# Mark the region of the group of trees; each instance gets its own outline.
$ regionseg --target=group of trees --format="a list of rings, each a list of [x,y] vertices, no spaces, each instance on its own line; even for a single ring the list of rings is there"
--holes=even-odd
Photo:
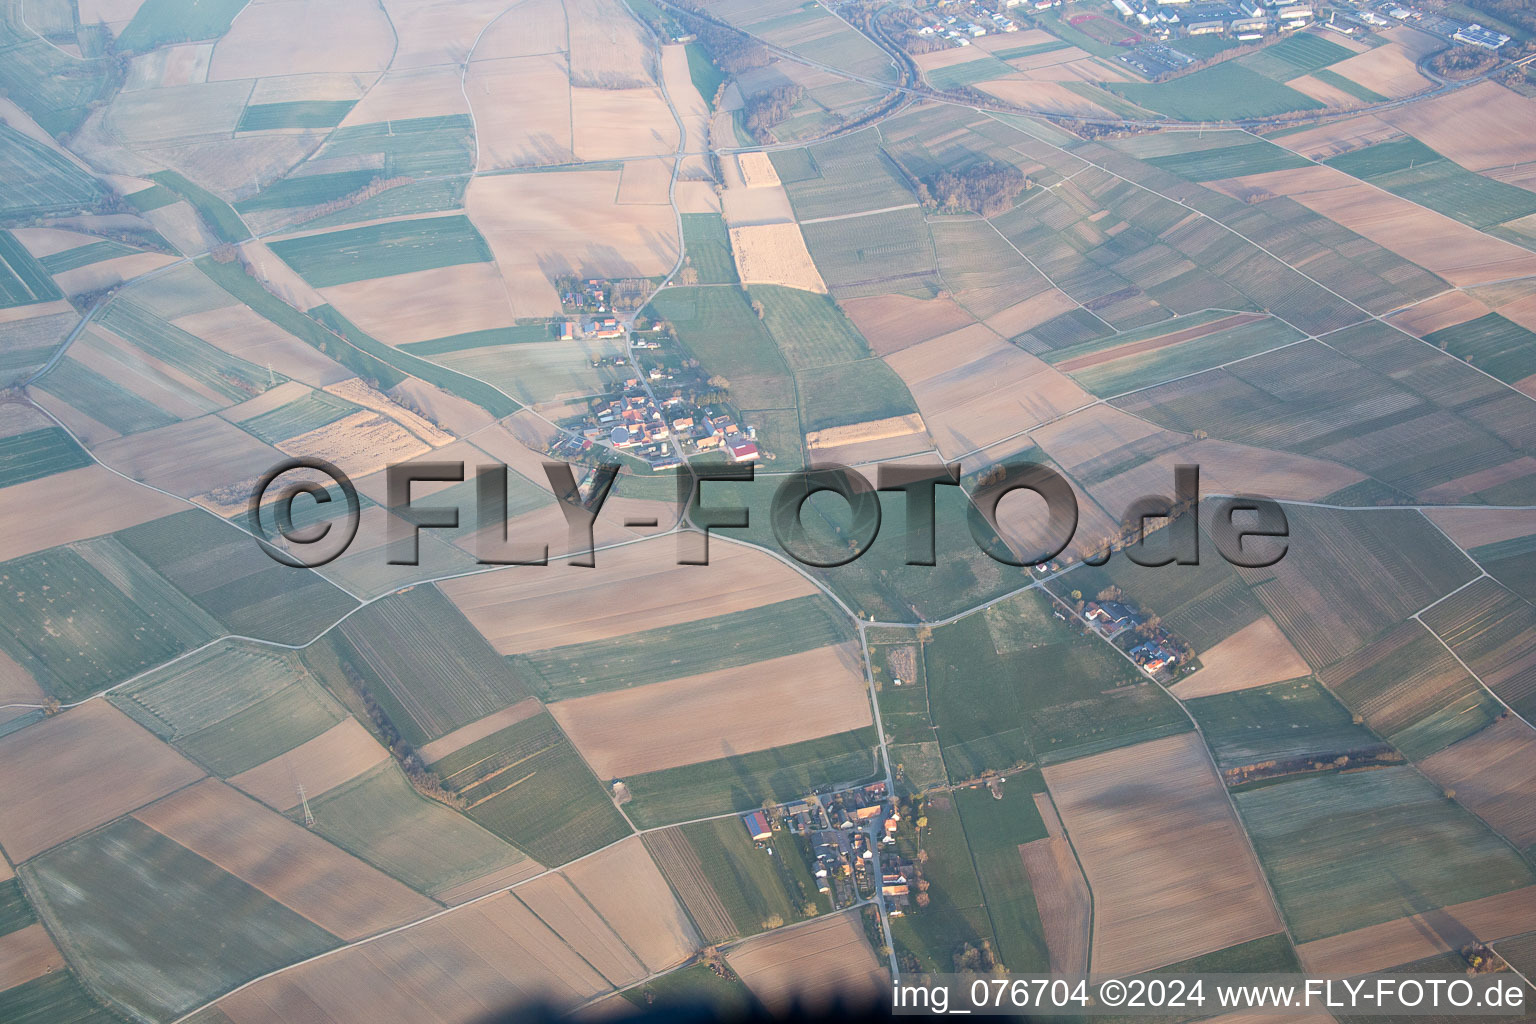
[[[1453,79],[1461,79],[1468,78],[1488,70],[1497,65],[1499,58],[1495,51],[1473,45],[1462,45],[1448,48],[1430,58],[1428,62],[1431,69],[1443,77]]]
[[[773,141],[769,129],[787,119],[792,108],[804,97],[805,89],[797,84],[786,84],[767,91],[756,93],[745,101],[743,116],[744,126],[757,142],[764,144]]]
[[[959,171],[945,169],[918,184],[918,198],[924,207],[950,213],[968,211],[984,216],[992,216],[1011,208],[1016,197],[1032,185],[1031,181],[1016,167],[987,160]]]
[[[679,0],[680,5],[695,13],[677,13],[678,22],[696,37],[697,41],[717,68],[729,77],[754,68],[766,66],[771,56],[764,47],[748,36],[705,15],[692,0]]]

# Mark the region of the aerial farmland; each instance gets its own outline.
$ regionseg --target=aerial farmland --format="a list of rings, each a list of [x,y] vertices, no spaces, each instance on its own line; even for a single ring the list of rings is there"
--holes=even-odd
[[[1514,0],[896,0],[6,0],[0,11],[0,1022],[87,1024],[379,1023],[880,1011],[924,980],[1229,975],[1456,975],[1536,995],[1536,14]]]

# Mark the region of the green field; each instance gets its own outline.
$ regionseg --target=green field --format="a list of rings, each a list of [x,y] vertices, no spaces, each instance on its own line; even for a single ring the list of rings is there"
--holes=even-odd
[[[1333,157],[1324,162],[1329,166],[1366,180],[1443,159],[1440,154],[1413,137],[1406,137],[1387,142],[1379,143]]]
[[[696,274],[698,284],[720,284],[739,282],[727,231],[723,219],[715,213],[681,213],[682,235],[688,267]]]
[[[1350,710],[1362,715],[1368,724],[1411,759],[1426,757],[1482,729],[1502,713],[1502,707],[1430,632],[1418,622],[1410,621],[1361,651],[1319,673],[1320,677]]]
[[[248,770],[309,740],[342,721],[346,714],[309,674],[295,653],[225,640],[112,692],[110,702],[215,774],[226,777]]]
[[[1301,340],[1302,335],[1279,318],[1264,318],[1171,345],[1130,354],[1067,372],[1083,387],[1099,396],[1112,396],[1196,373]],[[1153,337],[1185,329],[1181,320],[1101,341],[1056,350],[1048,354],[1047,361],[1058,365],[1085,350],[1105,349],[1121,345],[1132,346],[1138,337]]]
[[[1253,54],[1246,55],[1237,59],[1243,65],[1266,76],[1282,82],[1311,73],[1353,56],[1353,51],[1320,36],[1301,32],[1288,37]]]
[[[1050,960],[1032,889],[1019,850],[1022,844],[1046,837],[1048,833],[1040,817],[1032,793],[1044,790],[1044,783],[1035,772],[1010,777],[1002,787],[1003,799],[995,799],[987,787],[958,790],[954,794],[985,899],[985,907],[997,940],[996,952],[1012,973],[1042,973],[1050,971]]]
[[[526,861],[526,856],[463,815],[416,792],[391,759],[363,775],[320,796],[310,794],[308,802],[315,819],[314,829],[326,838],[419,891],[433,895]]]
[[[1311,679],[1301,679],[1190,700],[1185,705],[1195,717],[1220,769],[1227,770],[1270,760],[1309,758],[1330,762],[1336,758],[1381,749],[1381,742],[1366,728],[1352,723],[1352,714],[1323,687]]]
[[[1472,320],[1425,335],[1425,340],[1507,383],[1515,383],[1536,373],[1536,334],[1494,312]]]
[[[60,299],[62,295],[43,266],[26,251],[9,231],[0,231],[0,309]]]
[[[799,397],[801,430],[810,431],[915,413],[917,407],[903,381],[882,359],[871,357],[863,360],[804,371],[795,374]]]
[[[163,45],[218,38],[227,32],[234,17],[245,7],[247,0],[145,0],[116,41],[124,52],[144,52]]]
[[[558,340],[558,328],[555,321],[524,324],[511,327],[488,329],[423,341],[403,344],[399,346],[404,351],[423,357],[442,355],[468,350],[518,344],[540,343]]]
[[[378,224],[271,242],[272,251],[316,288],[469,263],[490,262],[493,258],[488,245],[466,216],[452,215]]]
[[[91,104],[106,97],[117,86],[109,61],[80,60],[6,19],[0,21],[0,88],[47,132],[55,137],[76,131],[88,114]]]
[[[350,366],[357,362],[366,368],[365,377],[373,373],[387,373],[391,379],[400,380],[406,372],[473,403],[499,417],[507,416],[521,408],[517,402],[491,384],[452,369],[385,345],[368,335],[328,305],[310,309],[309,313],[323,329],[331,332],[326,350],[336,359]],[[338,338],[346,343],[346,348],[337,344]]]
[[[979,548],[969,528],[970,501],[958,487],[936,488],[935,565],[909,565],[906,542],[888,525],[871,548],[852,563],[829,569],[806,570],[833,589],[858,616],[893,622],[944,618],[1018,588],[1028,581],[1025,570],[997,562]],[[710,484],[707,504],[723,507],[741,506],[749,509],[750,528],[729,534],[774,551],[783,551],[771,527],[771,503],[777,488],[748,483],[736,484]],[[817,494],[805,501],[800,521],[806,532],[805,548],[812,553],[847,555],[851,525],[847,504],[837,495]],[[881,492],[883,523],[902,524],[906,496],[893,492]]]
[[[508,657],[514,675],[546,703],[751,664],[851,640],[847,619],[825,596],[813,595],[646,631]]]
[[[141,212],[147,212],[165,207],[181,201],[181,197],[175,192],[163,185],[156,184],[148,188],[132,193],[125,197],[126,201],[137,210]]]
[[[486,737],[433,763],[431,768],[464,803],[468,815],[491,832],[510,841],[546,866],[560,865],[622,839],[631,832],[605,790],[548,714],[539,714]]]
[[[301,397],[282,406],[236,422],[245,430],[266,443],[275,444],[334,422],[358,411],[360,407],[323,391],[310,390]]]
[[[749,1013],[762,1012],[760,1002],[734,973],[728,978],[716,974],[710,964],[700,962],[677,969],[650,980],[639,986],[625,990],[622,994],[632,1005],[649,1013],[665,1012],[669,1008],[691,1011],[703,1004],[709,1006],[714,1013],[733,1015],[733,1020]],[[691,43],[689,49],[691,54],[695,48]]]
[[[348,204],[339,210],[314,217],[297,226],[309,230],[341,226],[361,222],[462,209],[464,196],[469,179],[468,175],[453,175],[433,179],[405,180],[372,197]]]
[[[710,59],[704,48],[696,43],[690,43],[685,46],[691,80],[711,111],[713,112],[716,95],[727,77]]]
[[[797,219],[833,216],[915,202],[915,196],[903,183],[902,175],[880,146],[875,131],[865,130],[804,149],[771,151],[769,155],[787,191]]]
[[[1313,71],[1313,77],[1351,95],[1365,103],[1383,103],[1388,102],[1390,98],[1374,91],[1334,71],[1324,68]]]
[[[126,299],[120,298],[111,303],[98,317],[97,322],[149,356],[175,368],[205,388],[231,402],[242,402],[267,390],[271,383],[286,381],[265,367],[260,367],[231,355],[157,317],[148,310]]]
[[[1165,966],[1148,973],[1165,975],[1182,974],[1227,974],[1301,973],[1302,969],[1290,940],[1281,932]]]
[[[316,101],[312,100],[248,105],[244,110],[236,128],[236,132],[246,132],[279,129],[306,129],[329,128],[339,125],[356,103],[351,100]]]
[[[785,408],[794,405],[789,370],[763,324],[751,308],[746,294],[738,288],[722,287],[693,288],[681,287],[664,289],[641,313],[646,316],[671,322],[682,345],[712,374],[722,375],[731,382],[732,396],[738,405],[748,408]]]
[[[1186,121],[1223,121],[1262,117],[1293,111],[1322,108],[1321,103],[1235,61],[1227,61],[1182,77],[1156,84],[1111,83],[1105,87],[1143,107]]]
[[[46,427],[0,438],[0,487],[6,487],[92,464],[92,457],[72,439],[61,427]]]
[[[1407,766],[1377,770],[1303,778],[1234,794],[1237,804],[1296,941],[1305,942],[1532,884],[1532,871],[1501,839]]]
[[[1461,167],[1416,139],[1410,137],[1365,147],[1327,160],[1328,165],[1372,183],[1390,192],[1480,229],[1489,227],[1536,213],[1536,195],[1522,188],[1492,179]]]
[[[19,869],[30,890],[40,896],[38,911],[63,948],[73,951],[93,988],[129,1011],[153,1019],[175,1019],[245,981],[337,946],[340,940],[255,888],[134,819],[127,818],[58,847]],[[154,950],[154,956],[123,956],[123,950]]]
[[[984,944],[996,946],[991,923],[967,838],[952,794],[931,796],[925,803],[923,812],[929,822],[921,837],[921,848],[928,854],[921,871],[929,886],[927,907],[911,907],[902,917],[891,919],[890,924],[897,954],[905,969],[913,969],[907,958],[912,958],[918,971],[946,974],[955,970],[954,956],[967,945],[980,950]],[[897,849],[908,859],[916,858],[917,843],[906,824],[899,833]]]
[[[219,239],[228,243],[238,243],[251,238],[250,232],[233,208],[227,203],[177,172],[168,170],[153,173],[147,176],[152,180],[184,198],[196,209],[205,222]]]
[[[424,586],[373,603],[346,619],[330,640],[408,743],[417,746],[523,699],[529,693],[508,666],[451,602],[434,587]]]
[[[64,700],[78,700],[136,673],[159,664],[207,639],[207,635],[188,637],[168,618],[179,610],[149,604],[142,595],[120,587],[72,547],[60,547],[17,558],[3,565],[4,587],[0,592],[0,648],[31,674],[47,692]]]
[[[121,1024],[122,1018],[101,1006],[81,985],[72,971],[65,969],[52,972],[0,992],[0,1018],[14,1024]]]
[[[765,323],[787,365],[795,371],[857,360],[871,355],[866,341],[830,297],[798,289],[772,285],[752,285],[748,290],[750,298],[763,306]]]
[[[383,390],[392,388],[406,379],[406,375],[377,356],[354,345],[320,322],[289,305],[270,292],[238,263],[219,263],[206,256],[196,260],[196,267],[226,292],[272,323],[327,355]]]
[[[313,159],[328,161],[344,158],[378,159],[380,176],[387,179],[402,176],[421,178],[465,174],[473,170],[475,146],[472,121],[467,113],[381,122],[338,128]]]
[[[8,934],[35,923],[36,918],[18,880],[13,878],[0,883],[0,935]]]
[[[56,274],[101,262],[118,257],[135,254],[140,251],[134,247],[110,240],[103,240],[48,255],[38,260],[49,274]]]
[[[200,609],[234,634],[283,643],[300,644],[311,640],[356,605],[356,601],[314,573],[297,573],[271,559],[245,534],[198,508],[120,531],[112,536]]]
[[[933,88],[946,91],[975,85],[979,83],[1005,77],[1016,73],[1016,69],[996,56],[988,54],[962,63],[926,71],[926,77]]]
[[[878,741],[870,727],[761,751],[633,776],[624,780],[633,797],[624,810],[638,827],[651,827],[705,816],[754,809],[767,803],[794,800],[823,785],[866,782],[877,773],[874,749]]]
[[[825,282],[838,296],[886,293],[912,293],[920,289],[928,297],[928,285],[936,279],[937,257],[932,238],[920,208],[910,207],[839,220],[803,223],[803,233],[809,250]]]
[[[359,191],[378,178],[378,171],[365,170],[341,171],[283,178],[269,184],[253,196],[235,203],[235,209],[242,213],[303,207],[338,201]]]
[[[482,380],[520,401],[530,405],[604,394],[615,384],[630,376],[633,370],[624,365],[609,364],[594,367],[585,346],[555,341],[531,343],[525,341],[499,346],[490,345],[467,348],[434,356],[431,365],[439,364],[461,374]],[[619,340],[603,352],[613,352],[623,347]]]
[[[1005,769],[1026,761],[1048,764],[1184,731],[1191,726],[1177,704],[1155,687],[1132,685],[1139,678],[1136,670],[1100,639],[1082,636],[1053,618],[1049,600],[1034,590],[934,630],[924,654],[930,704],[952,781],[969,779],[988,769]]]
[[[1489,578],[1477,581],[1425,612],[1421,620],[1446,642],[1480,679],[1513,709],[1528,719],[1536,717],[1536,675],[1525,667],[1531,649],[1536,646],[1536,609]],[[1529,557],[1519,556],[1518,560],[1529,564]],[[1495,569],[1501,569],[1496,560],[1490,559]]]
[[[1072,45],[1060,40],[1051,41],[1015,47],[994,51],[993,56],[1005,61],[1056,51],[1067,48]]]
[[[775,841],[774,854],[756,848],[739,819],[735,816],[681,825],[683,834],[697,854],[703,870],[735,925],[738,935],[750,935],[763,931],[773,918],[785,924],[801,919],[804,902],[815,895],[798,893],[791,888],[793,877],[779,865],[785,858],[798,856],[791,846],[792,840],[787,836]]]
[[[1289,554],[1267,570],[1243,572],[1277,624],[1311,666],[1330,665],[1382,635],[1386,630],[1475,577],[1476,568],[1424,518],[1413,511],[1375,511],[1368,514],[1288,507]]]
[[[1204,149],[1146,158],[1146,162],[1192,181],[1202,182],[1264,172],[1283,170],[1307,166],[1312,162],[1301,156],[1262,140],[1253,140],[1222,148]]]
[[[0,180],[6,181],[6,187],[0,195],[0,216],[7,218],[23,218],[68,212],[92,206],[105,196],[105,191],[98,182],[58,153],[5,124],[0,124]]]

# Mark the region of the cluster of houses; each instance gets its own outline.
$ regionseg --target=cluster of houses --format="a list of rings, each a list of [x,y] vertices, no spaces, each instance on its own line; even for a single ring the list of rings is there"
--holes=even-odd
[[[1180,658],[1171,635],[1158,625],[1145,632],[1146,636],[1125,651],[1130,657],[1149,677],[1157,677],[1163,670],[1177,668]],[[1112,600],[1088,602],[1082,616],[1110,640],[1143,626],[1150,620],[1148,616],[1124,603]]]
[[[907,907],[909,879],[915,876],[912,867],[883,854],[877,859],[876,846],[892,846],[901,819],[883,781],[868,786],[836,792],[742,815],[741,820],[751,839],[760,847],[768,848],[777,829],[808,839],[811,861],[810,867],[819,892],[828,896],[836,910],[880,894],[893,914]]]
[[[936,22],[924,25],[917,30],[917,35],[929,37],[943,37],[958,46],[968,46],[971,38],[985,37],[990,32],[1016,32],[1020,29],[1013,20],[1000,13],[978,13],[973,16],[981,21],[965,21],[954,15],[947,16]],[[1047,0],[1046,6],[1050,6],[1052,0]]]
[[[608,282],[596,279],[580,280],[569,278],[563,278],[556,281],[560,294],[560,300],[566,309],[603,314],[612,312],[612,289]]]
[[[1242,40],[1257,40],[1273,29],[1291,30],[1306,26],[1315,15],[1311,3],[1294,0],[1234,0],[1230,3],[1201,2],[1197,0],[1111,0],[1112,6],[1125,19],[1148,29],[1152,35],[1162,38],[1177,36],[1229,35]]]

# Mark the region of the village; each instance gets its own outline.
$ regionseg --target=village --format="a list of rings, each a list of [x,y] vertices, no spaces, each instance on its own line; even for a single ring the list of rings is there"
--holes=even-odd
[[[652,471],[679,467],[690,454],[717,454],[734,463],[755,462],[764,457],[754,426],[744,425],[729,403],[729,381],[709,374],[683,351],[669,325],[637,318],[630,327],[613,312],[615,284],[594,279],[575,283],[574,290],[561,293],[566,307],[586,314],[581,320],[566,320],[558,326],[561,340],[627,338],[627,353],[593,358],[594,365],[628,366],[633,374],[613,383],[606,393],[589,398],[585,414],[558,423],[560,430],[547,444],[548,454],[579,461],[604,447],[642,460]]]
[[[770,806],[742,815],[740,820],[756,846],[771,855],[784,856],[786,848],[805,858],[815,879],[818,892],[828,898],[834,911],[873,901],[881,903],[889,916],[901,917],[909,908],[916,868],[893,851],[902,816],[884,780],[869,785],[811,795],[788,804]]]

